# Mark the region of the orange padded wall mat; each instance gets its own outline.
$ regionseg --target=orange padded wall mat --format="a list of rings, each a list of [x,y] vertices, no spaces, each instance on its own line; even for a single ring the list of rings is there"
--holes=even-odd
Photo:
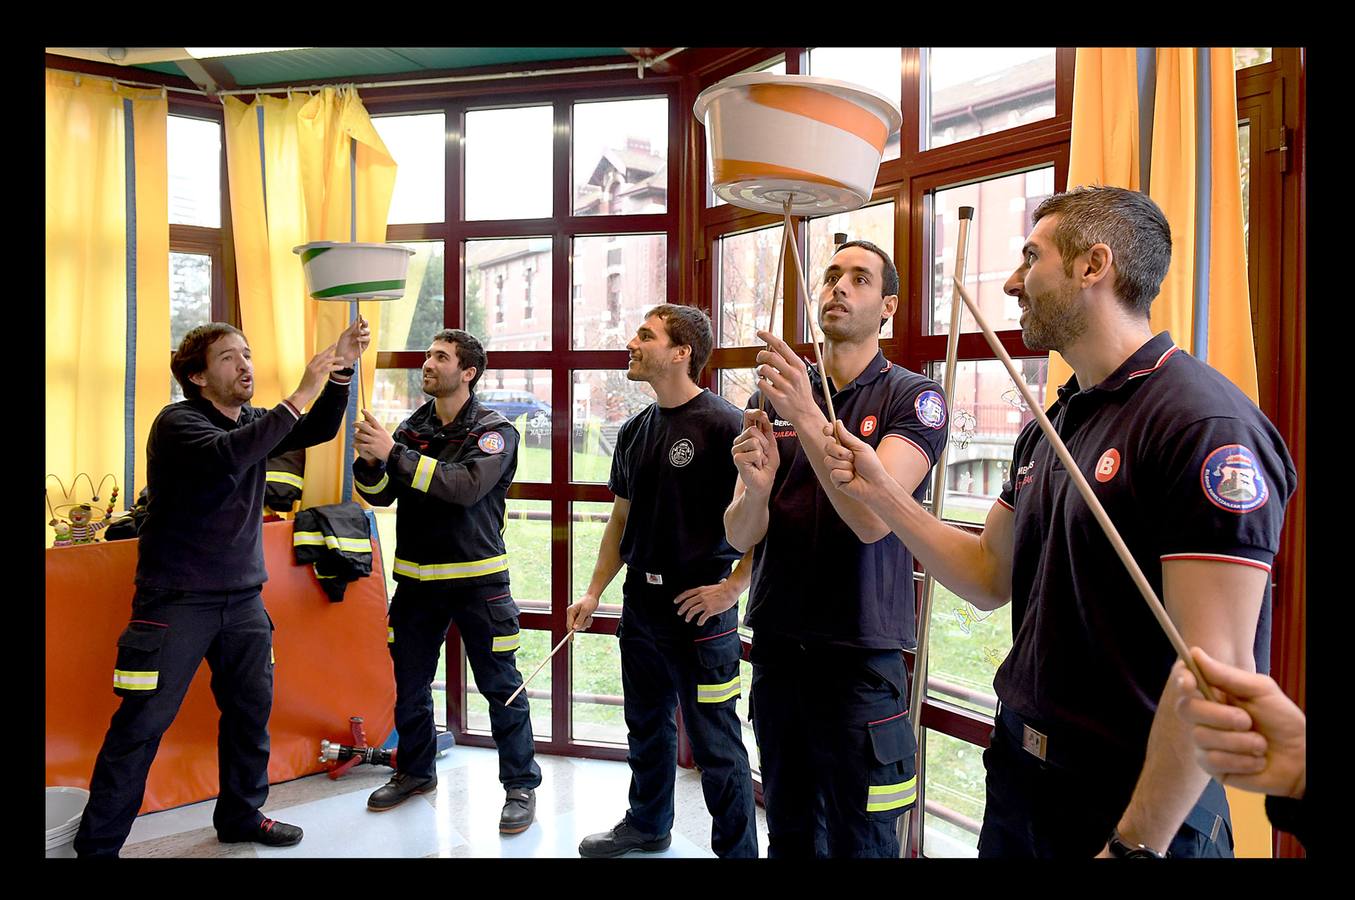
[[[291,520],[263,525],[264,553],[269,576],[262,597],[274,625],[274,702],[270,720],[271,752],[268,781],[277,783],[326,770],[318,759],[321,738],[352,743],[348,717],[362,715],[369,743],[380,744],[392,732],[395,685],[386,640],[386,596],[380,554],[374,553],[372,575],[349,584],[343,603],[330,603],[309,567],[293,562]],[[97,753],[120,698],[111,691],[117,639],[129,620],[137,549],[135,540],[46,549],[46,763],[45,784],[87,787]],[[141,812],[151,812],[212,798],[218,793],[217,732],[219,714],[209,686],[210,669],[202,663],[176,719],[163,738],[150,772]]]

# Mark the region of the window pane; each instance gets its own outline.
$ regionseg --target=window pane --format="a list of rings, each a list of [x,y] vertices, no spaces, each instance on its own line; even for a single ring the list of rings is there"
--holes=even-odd
[[[176,350],[186,334],[193,328],[211,321],[211,259],[210,255],[170,252],[170,350]],[[182,389],[175,378],[170,374],[170,401],[177,402],[184,399]]]
[[[388,224],[420,223],[436,223],[444,221],[446,152],[445,117],[443,113],[373,117],[373,125],[397,164],[396,180],[388,217]]]
[[[590,502],[579,501],[571,503],[571,544],[572,578],[570,588],[571,602],[579,598],[589,586],[605,527],[610,518],[613,504],[609,502]],[[622,604],[622,585],[625,574],[624,567],[607,587],[599,599],[601,605]]]
[[[550,442],[552,410],[550,403],[552,376],[551,370],[514,370],[493,368],[490,355],[491,364],[477,386],[476,397],[485,405],[498,411],[512,422],[519,433],[520,441],[515,482],[550,482]]]
[[[479,338],[487,350],[546,350],[551,344],[552,258],[551,239],[545,237],[512,239],[467,241],[465,245],[465,329]]]
[[[1020,263],[1020,251],[1031,228],[1031,215],[1040,202],[1053,193],[1054,168],[1048,167],[936,192],[933,196],[932,270],[933,276],[931,334],[948,334],[950,321],[959,206],[975,207],[967,249],[965,286],[977,303],[990,327],[996,331],[1018,328],[1021,312],[1016,298],[1004,294],[1003,284]],[[961,333],[980,331],[968,310],[961,311]]]
[[[945,519],[982,524],[1008,476],[1014,443],[1021,430],[1033,417],[999,360],[958,361],[952,394],[950,446],[948,450],[946,499],[943,512]],[[979,610],[937,583],[933,589],[929,643],[928,694],[991,716],[997,707],[992,678],[1012,645],[1010,606],[991,612]],[[1047,356],[1016,360],[1037,401],[1044,402],[1048,363]],[[929,364],[927,374],[943,384],[945,362]]]
[[[571,668],[572,673],[573,737],[577,739],[625,745],[628,741],[622,701],[622,682],[618,641],[614,635],[579,633],[573,640]]]
[[[883,250],[894,260],[894,203],[887,202],[844,213],[809,219],[809,250],[806,271],[806,276],[815,294],[822,284],[823,273],[836,250],[835,233],[846,233],[848,240],[866,239]],[[881,339],[892,337],[894,321],[891,317],[880,333]],[[823,336],[817,327],[817,300],[814,312],[814,330],[821,341]],[[808,340],[804,324],[800,329],[803,339]]]
[[[220,213],[221,188],[220,177],[221,155],[221,126],[216,122],[170,115],[167,126],[167,149],[169,220],[171,224],[182,224],[213,228],[221,228]]]
[[[1051,117],[1055,111],[1055,48],[960,48],[932,47],[926,52],[930,103],[929,127],[924,137],[924,149],[939,147]]]
[[[372,395],[369,399],[372,413],[387,431],[393,433],[404,419],[430,398],[423,393],[421,369],[382,368],[375,372]]]
[[[574,238],[572,242],[571,273],[572,349],[623,349],[642,321],[644,312],[667,299],[667,237],[664,233],[643,235],[612,235]]]
[[[575,104],[573,108],[573,215],[607,215],[667,212],[667,188],[668,102],[666,98],[645,99]]]
[[[704,141],[704,128],[701,124],[703,139],[703,145],[707,146],[705,166],[706,177],[705,181],[706,207],[714,207],[728,203],[713,192],[711,185],[712,182],[708,146]],[[762,72],[781,75],[786,74],[786,64],[783,57],[771,63],[763,63],[746,70],[750,72]]]
[[[509,498],[506,502],[505,542],[510,562],[512,594],[521,608],[549,609],[551,596],[551,501],[525,500]]]
[[[552,678],[551,665],[546,665],[526,689],[530,710],[530,718],[534,739],[549,740],[551,736],[551,688]],[[553,644],[547,631],[522,628],[520,648],[514,653],[517,668],[525,680],[549,654]],[[461,656],[467,725],[467,730],[485,734],[491,733],[487,699],[478,691],[466,660],[463,646]]]
[[[823,77],[854,83],[882,94],[901,109],[901,47],[852,48],[848,47],[818,47],[809,52],[809,75]],[[891,135],[884,149],[882,160],[897,159],[900,154],[900,134]]]
[[[1267,47],[1257,48],[1234,48],[1234,54],[1235,70],[1265,63],[1272,61],[1273,55],[1273,48]]]
[[[778,225],[717,239],[716,250],[719,263],[717,347],[757,346],[756,330],[768,328],[773,287],[779,294],[784,283],[784,271],[781,285],[774,285],[784,226]],[[777,304],[777,318],[770,329],[780,336],[783,304],[780,300]],[[787,255],[782,267],[793,267],[795,263]]]
[[[754,391],[756,377],[752,368],[720,369],[714,374],[719,394],[731,403],[741,409],[746,408],[748,399]]]
[[[934,858],[975,858],[977,854],[978,833],[982,821],[986,797],[982,748],[929,729],[925,733],[925,810],[923,836],[923,855]]]
[[[465,161],[465,218],[469,220],[542,218],[552,216],[552,164],[553,110],[550,105],[466,112]]]
[[[572,374],[572,448],[571,481],[607,483],[617,433],[627,418],[644,408],[657,398],[647,383],[628,381],[624,370],[574,370]]]
[[[421,352],[427,349],[433,336],[444,327],[444,287],[445,249],[442,241],[400,243],[416,252],[408,261],[405,294],[397,300],[380,303],[379,351],[417,350]]]

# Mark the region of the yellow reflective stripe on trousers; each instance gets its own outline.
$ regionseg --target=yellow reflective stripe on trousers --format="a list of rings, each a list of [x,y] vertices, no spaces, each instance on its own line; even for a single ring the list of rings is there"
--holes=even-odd
[[[506,571],[508,567],[508,558],[506,554],[482,560],[459,563],[431,564],[421,565],[396,558],[392,568],[393,573],[425,581],[466,578]]]
[[[414,474],[411,484],[413,488],[422,492],[428,492],[436,466],[436,460],[432,457],[421,455]]]
[[[155,690],[158,685],[158,671],[141,671],[119,670],[115,669],[113,675],[113,685],[115,689],[119,688],[127,690]]]
[[[387,633],[387,640],[388,644],[393,644],[395,639],[394,631],[393,627],[388,626]]]
[[[901,808],[916,801],[916,775],[905,782],[886,785],[869,785],[867,811],[872,812],[886,811]]]
[[[697,701],[703,703],[714,703],[723,702],[740,695],[740,680],[738,676],[722,684],[706,685],[697,683]]]
[[[303,488],[303,481],[302,477],[291,473],[280,471],[267,471],[266,476],[266,480],[270,482],[286,484],[298,488]]]
[[[301,546],[325,546],[329,548],[351,552],[371,552],[371,543],[369,538],[345,538],[328,535],[318,532],[296,531],[293,538],[294,547]]]
[[[371,486],[365,485],[354,479],[354,484],[357,489],[363,493],[372,494],[378,493],[387,486],[389,479],[388,475],[384,471],[381,478],[376,484]]]
[[[516,632],[510,635],[493,637],[492,652],[509,652],[520,648],[520,632]]]

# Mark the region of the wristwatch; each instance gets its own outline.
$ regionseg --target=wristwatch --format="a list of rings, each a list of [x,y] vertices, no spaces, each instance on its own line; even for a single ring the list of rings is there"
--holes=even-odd
[[[1127,859],[1161,859],[1165,858],[1163,854],[1143,844],[1129,844],[1122,839],[1116,828],[1108,838],[1108,850],[1113,857]]]
[[[331,374],[343,377],[352,377],[354,373],[354,367],[350,365],[345,368],[336,370]]]

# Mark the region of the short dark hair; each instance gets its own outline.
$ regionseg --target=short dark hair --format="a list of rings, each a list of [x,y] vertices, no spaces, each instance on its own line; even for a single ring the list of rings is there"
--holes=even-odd
[[[678,346],[688,346],[691,350],[688,367],[689,378],[695,383],[709,358],[713,347],[713,331],[709,317],[697,307],[671,304],[661,304],[647,311],[645,318],[657,316],[663,320],[671,343]]]
[[[476,386],[486,370],[487,362],[487,355],[481,342],[473,335],[461,329],[443,329],[432,338],[433,342],[440,341],[454,344],[459,367],[463,370],[474,367],[476,372],[468,387],[469,392],[474,392]]]
[[[889,255],[878,246],[871,242],[863,239],[856,239],[841,244],[834,251],[834,255],[841,250],[852,247],[860,247],[878,255],[882,260],[883,266],[882,297],[893,295],[897,296],[900,288],[900,281],[898,271]],[[882,318],[880,324],[881,330],[889,319]]]
[[[201,397],[201,388],[191,380],[191,376],[204,372],[207,367],[207,352],[211,344],[225,335],[234,334],[244,338],[243,332],[232,325],[222,322],[212,322],[191,329],[183,338],[171,361],[171,371],[187,399],[197,399]]]
[[[1059,216],[1052,238],[1063,260],[1065,275],[1072,277],[1074,259],[1097,243],[1104,243],[1111,249],[1115,269],[1114,292],[1120,301],[1146,318],[1168,270],[1171,259],[1171,227],[1158,205],[1146,194],[1121,188],[1095,185],[1080,187],[1049,197],[1038,205],[1032,215],[1032,226],[1048,214]]]

